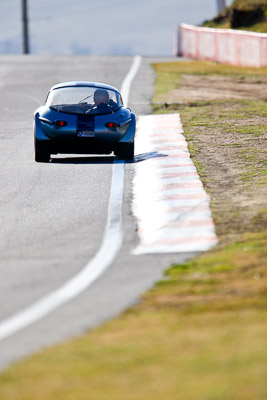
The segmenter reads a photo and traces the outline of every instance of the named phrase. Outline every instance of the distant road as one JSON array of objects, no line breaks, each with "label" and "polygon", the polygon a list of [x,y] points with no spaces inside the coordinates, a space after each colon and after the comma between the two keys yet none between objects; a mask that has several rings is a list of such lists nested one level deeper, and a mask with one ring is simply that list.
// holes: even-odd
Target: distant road
[{"label": "distant road", "polygon": [[[133,61],[131,57],[103,57],[1,56],[0,83],[1,92],[0,103],[1,110],[0,129],[1,154],[0,159],[0,274],[0,321],[5,320],[55,290],[78,273],[96,254],[102,241],[107,219],[108,203],[112,176],[113,156],[68,157],[58,156],[49,164],[34,163],[33,154],[32,116],[35,109],[44,102],[48,89],[55,83],[74,80],[85,80],[105,82],[119,88]],[[123,244],[118,256],[106,273],[99,278],[90,288],[78,297],[27,328],[0,342],[0,368],[41,348],[82,333],[115,316],[137,300],[139,295],[155,282],[171,262],[181,262],[194,254],[157,255],[133,256],[131,252],[138,242],[131,210],[132,198],[132,181],[134,174],[134,163],[125,165],[124,204],[123,211],[124,225]],[[149,103],[153,93],[154,74],[150,64],[154,59],[142,59],[142,65],[132,85],[129,102],[131,108],[137,115],[150,113]]]}]

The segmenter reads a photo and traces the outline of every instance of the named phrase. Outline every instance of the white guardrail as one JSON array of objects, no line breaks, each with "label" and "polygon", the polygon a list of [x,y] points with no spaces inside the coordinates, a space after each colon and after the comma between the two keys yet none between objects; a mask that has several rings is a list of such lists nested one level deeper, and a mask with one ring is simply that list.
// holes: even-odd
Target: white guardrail
[{"label": "white guardrail", "polygon": [[267,34],[227,29],[219,29],[198,27],[186,24],[182,24],[176,29],[174,55],[212,61],[240,66],[253,67],[267,67]]}]

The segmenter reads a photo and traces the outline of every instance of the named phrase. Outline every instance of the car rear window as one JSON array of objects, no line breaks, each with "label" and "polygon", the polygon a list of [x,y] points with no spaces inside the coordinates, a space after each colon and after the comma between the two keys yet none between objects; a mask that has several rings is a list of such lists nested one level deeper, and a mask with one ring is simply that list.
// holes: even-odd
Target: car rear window
[{"label": "car rear window", "polygon": [[81,114],[100,115],[113,113],[123,106],[122,99],[119,93],[113,90],[96,87],[82,86],[78,86],[76,87],[65,87],[53,89],[49,94],[46,103],[50,107],[59,111],[74,114]]}]

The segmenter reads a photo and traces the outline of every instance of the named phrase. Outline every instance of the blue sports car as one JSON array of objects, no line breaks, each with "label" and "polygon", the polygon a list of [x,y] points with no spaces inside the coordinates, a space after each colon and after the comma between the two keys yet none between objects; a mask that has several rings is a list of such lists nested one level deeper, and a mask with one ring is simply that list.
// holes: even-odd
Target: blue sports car
[{"label": "blue sports car", "polygon": [[64,153],[73,154],[109,154],[113,152],[121,159],[132,160],[134,156],[134,142],[136,123],[135,115],[127,108],[123,107],[122,97],[116,88],[102,83],[82,82],[67,82],[53,86],[49,92],[44,106],[39,107],[35,112],[34,117],[34,129],[35,161],[40,162],[48,162],[52,154]]}]

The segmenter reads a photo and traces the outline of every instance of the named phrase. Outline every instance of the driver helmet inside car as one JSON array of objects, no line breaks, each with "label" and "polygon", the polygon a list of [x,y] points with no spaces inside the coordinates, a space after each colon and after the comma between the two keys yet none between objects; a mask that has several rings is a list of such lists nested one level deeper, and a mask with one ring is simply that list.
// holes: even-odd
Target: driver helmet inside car
[{"label": "driver helmet inside car", "polygon": [[103,105],[108,105],[109,101],[109,95],[107,90],[103,89],[96,89],[94,93],[94,101],[96,106]]}]

